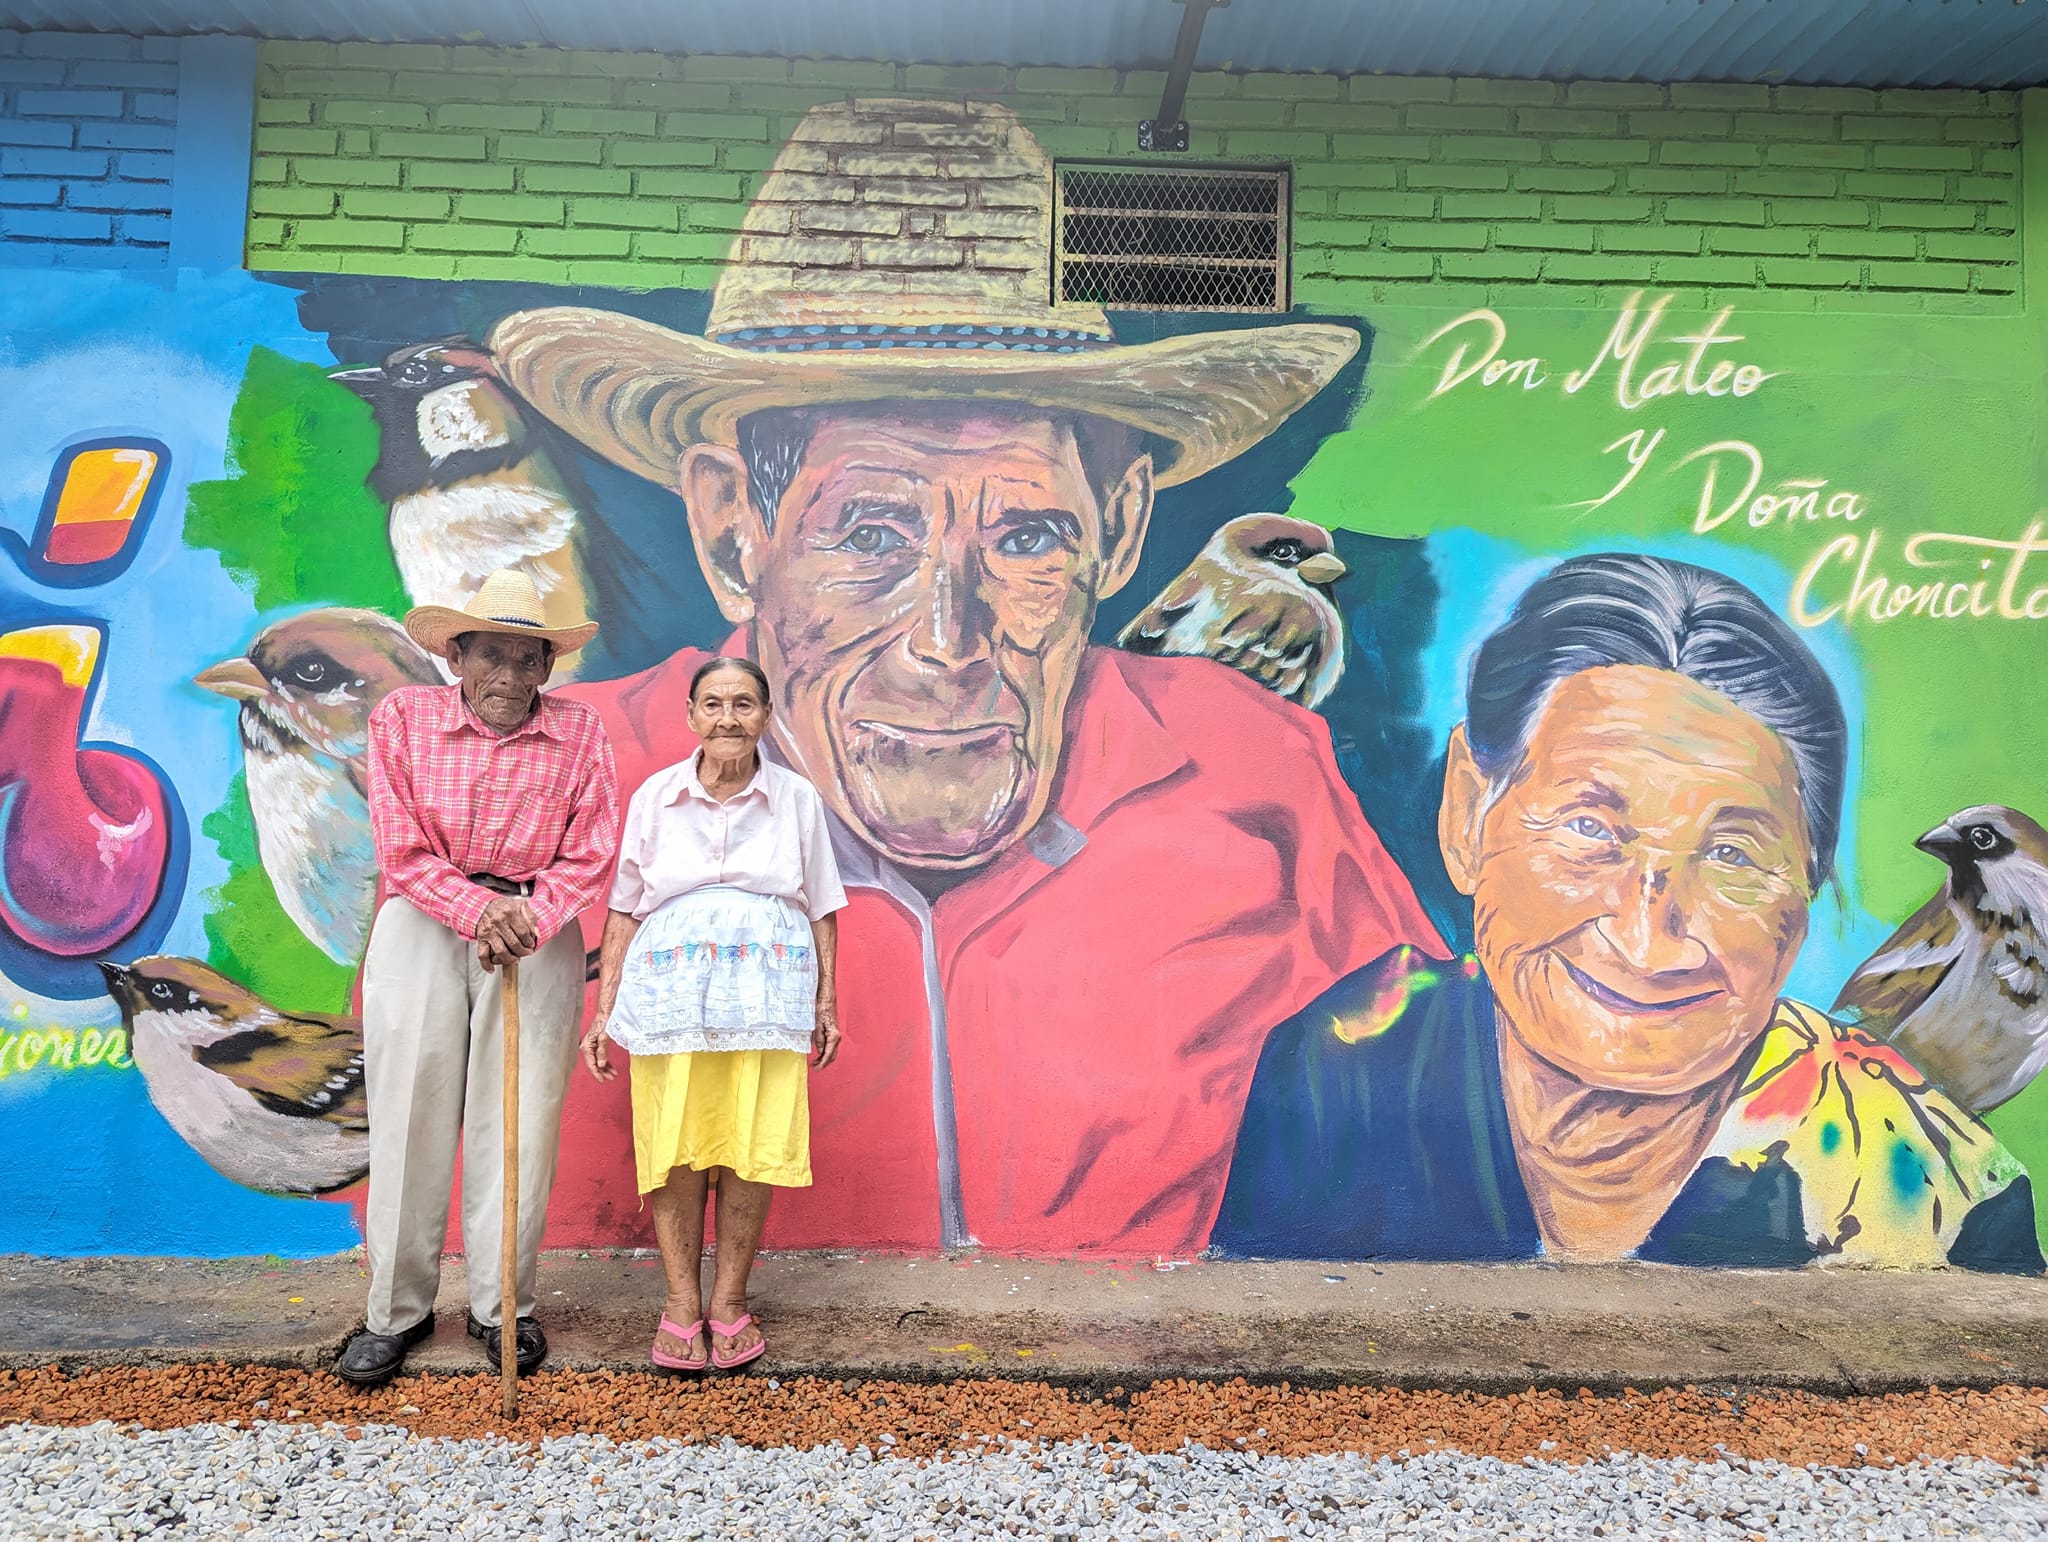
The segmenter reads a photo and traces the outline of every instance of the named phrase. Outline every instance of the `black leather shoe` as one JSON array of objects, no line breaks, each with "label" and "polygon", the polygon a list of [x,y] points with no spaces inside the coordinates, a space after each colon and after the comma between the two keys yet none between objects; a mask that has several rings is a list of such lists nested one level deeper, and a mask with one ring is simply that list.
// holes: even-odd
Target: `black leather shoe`
[{"label": "black leather shoe", "polygon": [[[534,1317],[522,1317],[517,1320],[515,1335],[517,1374],[529,1375],[544,1362],[548,1353],[548,1344],[544,1333]],[[471,1312],[468,1317],[467,1328],[469,1335],[482,1343],[487,1357],[495,1369],[502,1369],[501,1350],[502,1335],[500,1327],[487,1327]]]},{"label": "black leather shoe", "polygon": [[333,1369],[339,1379],[360,1387],[378,1387],[389,1381],[401,1368],[408,1350],[433,1335],[436,1320],[431,1312],[419,1322],[397,1334],[377,1334],[364,1330],[352,1337],[338,1358]]}]

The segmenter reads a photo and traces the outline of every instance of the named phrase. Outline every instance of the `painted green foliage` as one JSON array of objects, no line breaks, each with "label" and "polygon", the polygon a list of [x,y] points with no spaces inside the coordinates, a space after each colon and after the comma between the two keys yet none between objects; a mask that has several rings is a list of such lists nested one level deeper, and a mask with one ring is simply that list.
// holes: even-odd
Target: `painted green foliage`
[{"label": "painted green foliage", "polygon": [[259,347],[252,351],[229,425],[227,479],[193,485],[185,528],[186,544],[218,550],[227,569],[264,610],[309,601],[402,611],[406,601],[387,545],[377,537],[387,513],[363,483],[376,455],[376,433],[366,407],[328,382],[324,370]]},{"label": "painted green foliage", "polygon": [[[360,605],[402,614],[406,601],[384,538],[385,510],[363,484],[376,453],[376,436],[366,408],[330,383],[322,369],[259,347],[252,351],[229,424],[226,479],[193,484],[185,525],[186,544],[218,550],[227,569],[264,610],[315,603]],[[238,772],[224,801],[200,825],[230,869],[227,879],[207,895],[208,962],[264,997],[302,1009],[345,1010],[353,972],[334,963],[309,942],[283,911],[259,859],[244,779]]]},{"label": "painted green foliage", "polygon": [[282,909],[259,858],[244,777],[237,772],[222,804],[202,821],[202,833],[213,841],[229,868],[229,878],[207,894],[208,911],[204,922],[209,944],[208,963],[270,1000],[286,1001],[303,1010],[344,1011],[349,1000],[353,971],[336,964],[309,942]]}]

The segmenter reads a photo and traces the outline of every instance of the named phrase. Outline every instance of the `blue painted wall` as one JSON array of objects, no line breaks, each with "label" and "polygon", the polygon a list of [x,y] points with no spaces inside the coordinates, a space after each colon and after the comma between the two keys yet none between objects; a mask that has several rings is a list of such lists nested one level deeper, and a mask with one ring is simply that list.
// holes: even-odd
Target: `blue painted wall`
[{"label": "blue painted wall", "polygon": [[239,266],[245,224],[256,47],[254,40],[227,37],[173,38],[0,31],[0,265],[19,266],[166,272],[187,266],[213,272]]}]

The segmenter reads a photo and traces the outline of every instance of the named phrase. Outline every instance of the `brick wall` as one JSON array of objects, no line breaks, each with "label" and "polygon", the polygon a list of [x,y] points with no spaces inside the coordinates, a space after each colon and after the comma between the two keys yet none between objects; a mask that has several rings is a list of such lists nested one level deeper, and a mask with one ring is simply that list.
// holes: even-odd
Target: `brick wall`
[{"label": "brick wall", "polygon": [[[1640,283],[1805,308],[1850,291],[1892,308],[2016,310],[2018,113],[2012,94],[1716,85],[1653,85],[1204,73],[1190,88],[1191,157],[1293,163],[1296,298],[1382,297],[1545,290],[1567,303]],[[973,94],[1007,101],[1055,157],[1134,156],[1136,123],[1156,110],[1161,78],[1152,72],[899,66],[821,61],[379,45],[273,43],[264,48],[249,253],[251,266],[662,286],[713,282],[750,195],[785,134],[811,104],[852,94]]]},{"label": "brick wall", "polygon": [[1979,297],[1982,308],[2014,308],[2019,279],[2017,99],[2006,93],[1760,87],[1755,85],[1348,80],[1343,101],[1294,104],[1294,123],[1331,126],[1339,158],[1299,167],[1303,195],[1316,205],[1297,221],[1298,272],[1342,278],[1542,282],[1822,294],[1849,290],[1925,298]]},{"label": "brick wall", "polygon": [[171,184],[179,71],[176,40],[110,35],[0,32],[0,264],[161,268],[167,261],[170,238]]}]

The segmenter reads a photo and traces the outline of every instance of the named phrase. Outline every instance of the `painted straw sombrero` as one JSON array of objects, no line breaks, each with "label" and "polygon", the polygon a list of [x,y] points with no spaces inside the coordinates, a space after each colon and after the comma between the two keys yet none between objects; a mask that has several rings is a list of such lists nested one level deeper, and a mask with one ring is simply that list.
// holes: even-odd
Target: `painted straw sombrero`
[{"label": "painted straw sombrero", "polygon": [[1128,347],[1117,344],[1099,307],[1051,303],[1052,166],[1032,135],[1005,107],[980,101],[847,101],[813,108],[790,135],[743,222],[701,338],[607,310],[559,306],[511,314],[494,327],[488,343],[506,380],[540,411],[607,458],[664,486],[675,486],[679,452],[696,443],[734,444],[739,419],[766,408],[900,400],[993,401],[1106,417],[1152,437],[1161,485],[1183,482],[1246,451],[1317,394],[1358,350],[1359,334],[1339,325],[1297,324],[1185,335]]},{"label": "painted straw sombrero", "polygon": [[502,569],[490,574],[461,608],[428,605],[415,608],[406,614],[402,625],[415,642],[432,655],[441,657],[449,640],[466,633],[485,632],[542,638],[552,643],[557,654],[571,652],[587,644],[599,630],[597,622],[587,621],[567,627],[548,627],[542,598],[532,577],[518,569]]}]

